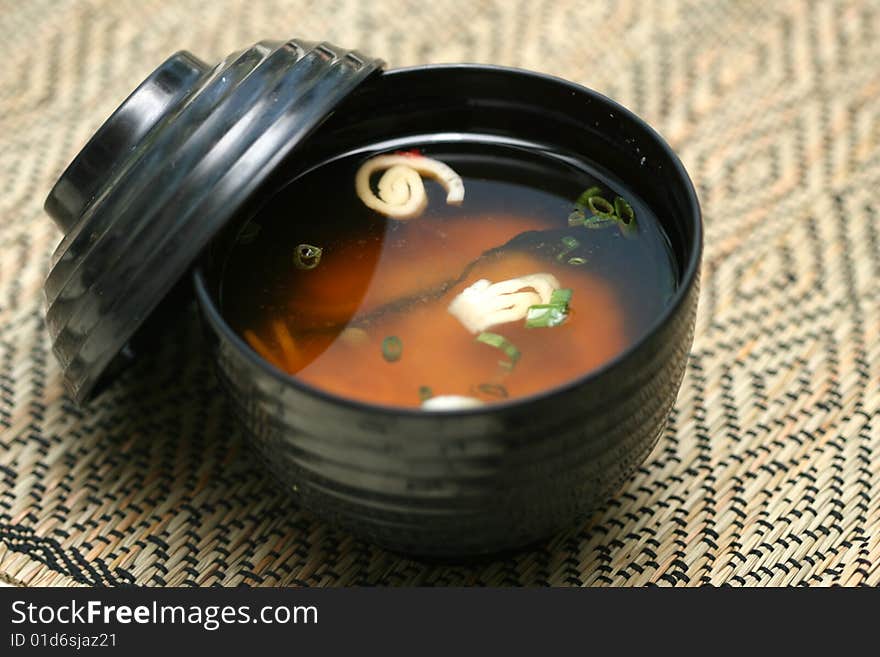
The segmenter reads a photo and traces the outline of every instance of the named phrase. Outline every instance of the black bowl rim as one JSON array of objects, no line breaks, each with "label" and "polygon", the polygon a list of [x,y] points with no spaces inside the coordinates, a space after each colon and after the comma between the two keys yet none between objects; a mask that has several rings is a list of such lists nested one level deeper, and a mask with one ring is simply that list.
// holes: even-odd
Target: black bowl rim
[{"label": "black bowl rim", "polygon": [[684,187],[687,198],[689,218],[694,222],[694,245],[683,271],[680,283],[672,299],[643,334],[610,360],[580,376],[540,392],[506,401],[493,402],[481,407],[453,410],[434,410],[369,403],[342,396],[305,383],[293,376],[278,370],[255,353],[224,319],[208,291],[201,265],[196,266],[193,276],[196,295],[206,317],[215,329],[231,342],[244,357],[280,383],[291,385],[307,395],[360,412],[377,413],[404,418],[427,418],[488,415],[509,408],[522,407],[571,390],[601,377],[608,371],[617,367],[657,334],[670,320],[684,302],[698,276],[703,250],[703,230],[702,215],[693,182],[677,155],[662,136],[650,125],[632,111],[608,97],[587,87],[553,75],[520,68],[485,64],[455,63],[451,64],[429,64],[398,68],[383,72],[382,76],[412,75],[428,71],[448,70],[465,72],[484,71],[532,78],[568,87],[572,92],[586,95],[635,122],[649,137],[654,139],[662,151],[667,155]]}]

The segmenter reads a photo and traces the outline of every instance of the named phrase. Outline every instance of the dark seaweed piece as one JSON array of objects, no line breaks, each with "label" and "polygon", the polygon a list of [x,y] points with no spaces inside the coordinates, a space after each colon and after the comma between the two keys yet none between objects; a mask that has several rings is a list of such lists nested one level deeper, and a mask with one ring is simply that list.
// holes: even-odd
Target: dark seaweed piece
[{"label": "dark seaweed piece", "polygon": [[441,297],[450,290],[464,281],[476,266],[493,258],[499,258],[510,252],[522,252],[552,261],[556,260],[563,252],[568,259],[568,263],[574,266],[585,264],[587,260],[588,247],[581,242],[573,250],[569,250],[571,242],[562,242],[566,238],[570,238],[571,228],[563,229],[535,230],[521,233],[502,245],[490,249],[466,265],[458,276],[430,289],[390,302],[354,319],[348,326],[365,326],[385,313],[402,311],[416,304],[430,301]]}]

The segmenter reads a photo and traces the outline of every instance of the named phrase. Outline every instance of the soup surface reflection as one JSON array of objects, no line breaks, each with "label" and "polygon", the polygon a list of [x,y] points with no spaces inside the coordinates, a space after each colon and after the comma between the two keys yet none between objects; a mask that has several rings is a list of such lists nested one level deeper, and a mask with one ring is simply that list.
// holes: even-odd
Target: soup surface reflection
[{"label": "soup surface reflection", "polygon": [[449,182],[422,175],[427,204],[410,218],[395,218],[367,206],[363,194],[372,194],[378,207],[393,194],[380,188],[383,171],[364,176],[370,190],[356,190],[357,171],[375,154],[347,156],[318,167],[282,188],[240,231],[226,263],[221,294],[223,312],[232,326],[264,360],[303,382],[327,392],[362,402],[404,407],[462,408],[540,393],[581,376],[610,360],[642,335],[663,309],[676,287],[675,267],[667,240],[656,217],[636,197],[551,154],[505,146],[460,143],[430,145],[405,157],[426,157],[448,165],[463,183],[464,201],[448,203]]}]

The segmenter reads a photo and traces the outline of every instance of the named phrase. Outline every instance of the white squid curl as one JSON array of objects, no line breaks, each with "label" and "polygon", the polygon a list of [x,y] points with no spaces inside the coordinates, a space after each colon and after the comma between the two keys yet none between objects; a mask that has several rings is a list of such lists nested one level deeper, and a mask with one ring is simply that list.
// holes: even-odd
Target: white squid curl
[{"label": "white squid curl", "polygon": [[[356,193],[366,206],[390,218],[398,220],[407,220],[421,215],[427,204],[427,198],[421,176],[429,177],[438,181],[447,192],[447,204],[460,204],[464,198],[464,185],[460,176],[445,163],[419,155],[411,154],[406,155],[392,154],[376,156],[363,163],[356,173],[355,182]],[[371,177],[375,172],[386,169],[378,183],[378,197],[373,191],[370,184]]]},{"label": "white squid curl", "polygon": [[561,287],[556,277],[548,273],[536,273],[499,282],[492,284],[488,279],[480,279],[457,295],[448,307],[448,311],[459,320],[466,329],[472,333],[479,333],[497,325],[520,320],[526,317],[529,308],[534,305],[549,303],[552,293]]}]

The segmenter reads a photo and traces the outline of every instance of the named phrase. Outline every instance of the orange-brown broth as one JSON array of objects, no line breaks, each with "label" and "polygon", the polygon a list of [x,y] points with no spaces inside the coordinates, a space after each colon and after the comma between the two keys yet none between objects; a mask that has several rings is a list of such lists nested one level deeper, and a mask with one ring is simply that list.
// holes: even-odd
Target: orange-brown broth
[{"label": "orange-brown broth", "polygon": [[[312,271],[298,272],[290,289],[289,312],[265,319],[244,335],[264,358],[304,382],[342,396],[366,402],[391,405],[419,406],[421,387],[430,387],[434,395],[470,395],[490,401],[499,399],[478,390],[480,383],[501,384],[511,398],[529,395],[562,384],[604,363],[626,347],[624,313],[608,283],[585,269],[517,252],[479,261],[464,280],[440,295],[407,304],[401,310],[389,309],[361,325],[358,319],[397,301],[416,297],[449,281],[484,252],[505,243],[522,232],[547,227],[543,222],[512,215],[462,216],[440,222],[416,219],[397,227],[389,239],[344,241],[325,247],[320,265]],[[495,282],[538,272],[549,272],[573,292],[570,315],[563,325],[552,328],[525,329],[523,320],[496,326],[488,330],[505,336],[522,354],[512,371],[498,364],[506,358],[500,350],[479,342],[446,310],[453,297],[481,277]],[[390,364],[382,354],[382,340],[396,335],[404,345],[401,359]],[[340,332],[352,321],[366,332],[363,340],[339,340]],[[285,333],[285,326],[293,342],[293,349]]]}]

